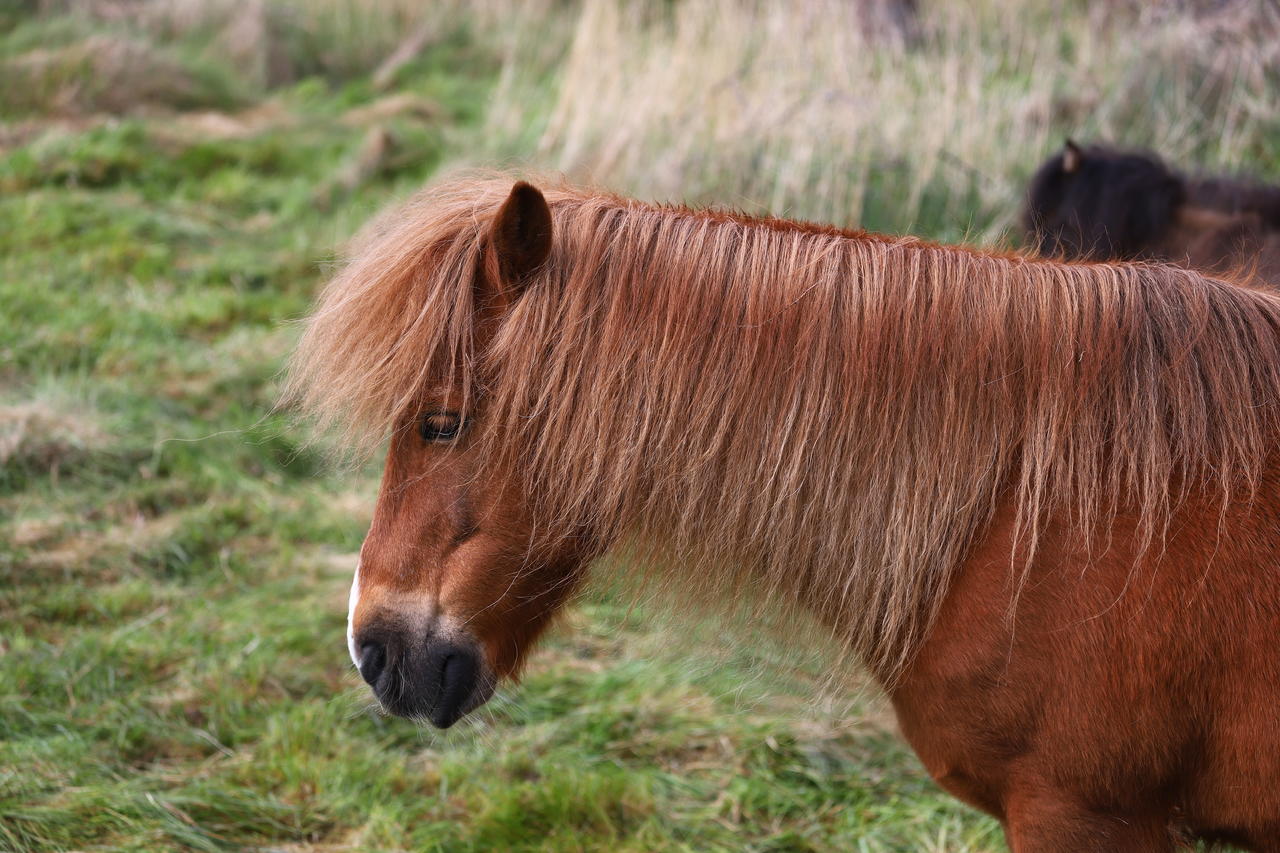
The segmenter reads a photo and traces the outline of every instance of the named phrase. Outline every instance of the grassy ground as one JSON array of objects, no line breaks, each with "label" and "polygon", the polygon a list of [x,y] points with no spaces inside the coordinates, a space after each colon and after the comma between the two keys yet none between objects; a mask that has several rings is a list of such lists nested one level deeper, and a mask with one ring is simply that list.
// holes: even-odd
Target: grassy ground
[{"label": "grassy ground", "polygon": [[[415,58],[389,71],[377,67],[401,39],[433,20],[415,3],[384,2],[365,15],[360,2],[142,3],[155,14],[120,15],[121,4],[0,4],[0,235],[0,849],[545,850],[1003,850],[997,826],[940,794],[896,736],[880,698],[823,692],[822,658],[705,630],[695,636],[601,591],[583,602],[535,660],[528,678],[476,719],[442,736],[374,713],[346,657],[343,635],[347,586],[375,492],[377,470],[333,473],[272,405],[294,330],[284,322],[305,312],[337,245],[382,205],[411,191],[443,164],[494,154],[536,154],[554,165],[574,146],[568,82],[548,76],[557,55],[609,21],[576,21],[560,7],[551,18],[502,21],[502,3],[448,6]],[[873,182],[851,186],[848,210],[892,210],[892,185]],[[928,183],[956,206],[970,189]],[[953,237],[968,226],[940,222],[926,233]],[[1001,177],[1009,187],[1034,164],[1016,163]],[[744,190],[723,174],[723,198],[736,202]],[[978,231],[1000,226],[987,198]],[[618,180],[634,187],[649,179],[637,165]]]}]

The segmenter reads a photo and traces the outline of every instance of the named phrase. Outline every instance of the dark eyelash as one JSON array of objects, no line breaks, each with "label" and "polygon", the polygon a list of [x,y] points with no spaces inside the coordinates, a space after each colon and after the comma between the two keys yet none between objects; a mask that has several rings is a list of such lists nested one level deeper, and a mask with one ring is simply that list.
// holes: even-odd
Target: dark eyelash
[{"label": "dark eyelash", "polygon": [[441,411],[425,413],[419,420],[418,430],[421,437],[424,441],[435,442],[446,442],[455,440],[462,432],[467,424],[457,412]]}]

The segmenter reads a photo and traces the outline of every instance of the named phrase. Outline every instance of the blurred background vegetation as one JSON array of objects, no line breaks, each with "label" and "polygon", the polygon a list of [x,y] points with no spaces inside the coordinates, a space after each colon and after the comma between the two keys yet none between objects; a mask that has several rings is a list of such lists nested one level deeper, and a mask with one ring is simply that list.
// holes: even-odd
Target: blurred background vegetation
[{"label": "blurred background vegetation", "polygon": [[1177,164],[1280,178],[1280,13],[1273,2],[1122,3],[905,0],[512,2],[508,0],[0,0],[0,849],[543,850],[1001,850],[998,827],[940,794],[896,736],[882,698],[855,685],[833,690],[822,650],[801,642],[781,646],[747,625],[671,623],[663,606],[595,589],[578,604],[518,687],[510,688],[484,713],[442,736],[374,713],[343,648],[346,590],[376,490],[377,466],[335,473],[273,403],[296,326],[344,241],[369,216],[446,168],[494,162],[559,172],[652,199],[710,203],[955,241],[1010,244],[1024,179],[1068,135],[1155,148]]}]

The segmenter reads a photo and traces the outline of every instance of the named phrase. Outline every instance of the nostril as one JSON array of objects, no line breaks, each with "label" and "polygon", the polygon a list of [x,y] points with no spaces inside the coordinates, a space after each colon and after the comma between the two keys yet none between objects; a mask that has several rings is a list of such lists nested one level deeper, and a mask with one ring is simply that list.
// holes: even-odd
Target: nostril
[{"label": "nostril", "polygon": [[449,653],[444,658],[441,665],[440,678],[441,691],[446,696],[455,691],[457,684],[463,676],[463,666],[460,657],[457,653]]},{"label": "nostril", "polygon": [[358,669],[366,682],[372,686],[376,683],[386,666],[386,649],[384,645],[375,641],[365,641],[360,646],[360,661]]},{"label": "nostril", "polygon": [[469,651],[456,646],[445,651],[439,665],[439,691],[429,716],[432,722],[440,728],[447,728],[462,716],[475,689],[478,672],[478,658]]}]

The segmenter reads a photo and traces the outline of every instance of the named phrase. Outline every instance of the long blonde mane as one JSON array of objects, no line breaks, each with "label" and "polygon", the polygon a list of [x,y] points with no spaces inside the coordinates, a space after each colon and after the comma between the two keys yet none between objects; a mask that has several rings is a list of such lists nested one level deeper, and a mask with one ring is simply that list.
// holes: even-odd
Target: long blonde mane
[{"label": "long blonde mane", "polygon": [[308,412],[361,447],[382,441],[430,383],[446,380],[464,388],[482,414],[488,451],[518,465],[541,523],[566,533],[588,525],[608,541],[643,543],[644,555],[699,583],[742,583],[804,601],[836,623],[857,654],[883,676],[899,671],[928,629],[953,572],[1000,504],[1011,502],[1030,550],[1044,518],[1064,512],[1093,530],[1118,506],[1137,513],[1156,535],[1167,520],[1180,483],[1219,491],[1225,500],[1253,489],[1274,443],[1280,376],[1280,299],[1181,269],[1155,265],[1057,263],[782,221],[654,205],[571,187],[544,188],[555,221],[552,256],[502,320],[485,352],[474,346],[474,282],[489,227],[513,180],[504,176],[461,178],[440,185],[379,220],[356,244],[349,262],[325,289],[293,359],[288,394]]}]

